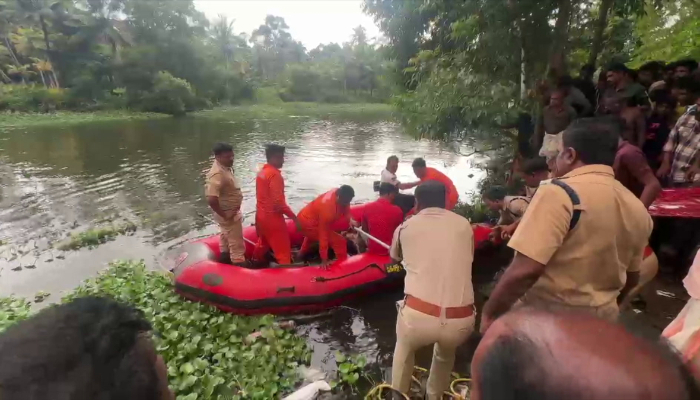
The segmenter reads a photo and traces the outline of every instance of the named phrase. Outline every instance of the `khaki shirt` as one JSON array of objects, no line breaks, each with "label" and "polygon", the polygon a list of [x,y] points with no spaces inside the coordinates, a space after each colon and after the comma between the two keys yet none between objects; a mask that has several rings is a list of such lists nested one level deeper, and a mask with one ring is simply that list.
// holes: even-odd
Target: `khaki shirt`
[{"label": "khaki shirt", "polygon": [[503,208],[500,212],[500,217],[498,223],[500,225],[511,224],[521,219],[529,205],[530,199],[522,196],[506,196],[503,201]]},{"label": "khaki shirt", "polygon": [[403,260],[406,272],[404,292],[427,302],[443,307],[458,307],[473,304],[474,298],[472,283],[472,266],[474,251],[473,231],[468,220],[450,211],[440,208],[428,208],[421,211],[398,227],[394,233],[390,255],[394,260]]},{"label": "khaki shirt", "polygon": [[539,186],[535,187],[531,187],[526,185],[525,188],[525,192],[526,196],[530,201],[535,194]]},{"label": "khaki shirt", "polygon": [[215,160],[211,168],[206,175],[205,195],[208,197],[211,196],[218,197],[220,206],[223,211],[230,211],[239,212],[242,204],[243,198],[242,192],[235,179],[232,169],[222,166]]},{"label": "khaki shirt", "polygon": [[508,245],[516,251],[546,266],[543,274],[531,289],[526,293],[526,297],[572,306],[599,307],[615,301],[626,281],[626,272],[639,271],[644,251],[653,227],[652,220],[644,206],[634,195],[615,179],[612,168],[604,165],[589,165],[572,171],[560,179],[577,192],[580,199],[580,218],[573,230],[569,230],[573,209],[572,201],[563,189],[545,181],[541,184],[519,226]]}]

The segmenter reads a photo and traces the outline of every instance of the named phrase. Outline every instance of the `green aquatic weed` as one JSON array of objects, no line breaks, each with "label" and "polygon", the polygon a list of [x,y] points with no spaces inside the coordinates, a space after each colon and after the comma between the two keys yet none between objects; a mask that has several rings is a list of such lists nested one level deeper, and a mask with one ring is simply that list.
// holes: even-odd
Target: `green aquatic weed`
[{"label": "green aquatic weed", "polygon": [[[186,301],[174,292],[171,277],[162,273],[148,270],[143,262],[125,261],[115,261],[97,277],[86,281],[63,298],[62,303],[87,295],[108,296],[133,305],[143,311],[146,318],[152,323],[155,332],[154,339],[158,351],[164,358],[168,367],[169,382],[179,399],[267,399],[278,398],[294,389],[299,380],[297,366],[310,363],[311,353],[304,339],[291,331],[283,329],[276,324],[273,316],[249,317],[224,313],[212,306]],[[30,315],[29,303],[21,299],[5,298],[0,300],[0,330]]]},{"label": "green aquatic weed", "polygon": [[92,248],[99,246],[99,245],[115,239],[117,236],[131,234],[137,230],[136,225],[130,222],[126,222],[118,225],[111,225],[98,228],[92,228],[76,234],[71,235],[69,239],[56,245],[57,249],[64,251],[75,250],[85,247]]}]

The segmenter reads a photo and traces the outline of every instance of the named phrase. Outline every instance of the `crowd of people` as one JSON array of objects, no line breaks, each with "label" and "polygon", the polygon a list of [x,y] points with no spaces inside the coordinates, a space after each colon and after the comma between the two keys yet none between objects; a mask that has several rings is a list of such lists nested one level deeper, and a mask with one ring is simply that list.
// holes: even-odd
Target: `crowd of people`
[{"label": "crowd of people", "polygon": [[[532,399],[650,399],[688,400],[700,398],[700,255],[683,283],[692,298],[655,344],[632,335],[617,323],[620,307],[653,276],[656,260],[647,248],[654,223],[647,210],[663,186],[684,187],[700,182],[700,125],[697,120],[700,101],[697,62],[686,60],[671,64],[649,63],[634,72],[622,64],[611,64],[594,83],[592,67],[585,67],[579,80],[562,77],[549,93],[541,121],[544,133],[539,156],[523,160],[517,168],[526,190],[511,195],[502,187],[487,188],[482,195],[487,206],[501,214],[493,233],[516,253],[477,317],[472,280],[475,229],[467,219],[452,212],[460,197],[451,179],[419,158],[411,164],[417,180],[403,184],[397,179],[398,157],[390,156],[378,182],[379,199],[366,205],[358,222],[351,219],[350,204],[356,193],[347,184],[321,194],[295,214],[286,202],[282,170],[286,148],[269,144],[265,150],[267,162],[256,177],[256,227],[258,238],[252,261],[245,258],[241,208],[243,196],[232,170],[234,155],[231,145],[219,143],[213,148],[214,162],[206,177],[205,195],[220,228],[222,262],[249,267],[267,260],[270,251],[278,264],[290,264],[317,249],[322,268],[333,268],[332,261],[347,258],[348,239],[335,227],[343,221],[370,236],[366,251],[387,256],[405,268],[404,300],[399,301],[391,385],[397,392],[408,393],[418,348],[434,345],[426,398],[439,400],[448,387],[458,347],[474,334],[482,335],[471,364],[473,400]],[[0,334],[0,399],[171,399],[165,366],[149,338],[150,326],[139,311],[104,298],[85,298],[45,310]],[[305,238],[298,255],[293,255],[286,219],[291,219]],[[415,187],[415,196],[399,193]]]},{"label": "crowd of people", "polygon": [[697,60],[688,59],[666,64],[656,61],[644,64],[636,71],[621,63],[614,63],[599,71],[595,80],[593,66],[584,66],[578,79],[567,76],[559,77],[553,89],[545,86],[542,90],[545,104],[542,117],[538,122],[539,131],[544,134],[539,155],[547,158],[551,168],[555,166],[553,161],[557,153],[557,146],[561,139],[561,134],[575,119],[596,116],[608,116],[618,119],[622,130],[622,140],[640,149],[651,169],[664,186],[687,187],[700,180],[700,161],[695,156],[700,144],[696,134],[698,129],[695,116],[700,98],[700,72]]}]

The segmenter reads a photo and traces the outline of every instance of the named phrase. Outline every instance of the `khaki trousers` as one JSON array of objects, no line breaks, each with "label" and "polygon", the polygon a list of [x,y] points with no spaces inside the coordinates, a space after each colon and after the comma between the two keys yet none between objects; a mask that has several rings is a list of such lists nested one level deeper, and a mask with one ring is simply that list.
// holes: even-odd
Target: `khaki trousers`
[{"label": "khaki trousers", "polygon": [[392,387],[403,393],[408,393],[415,362],[415,352],[422,347],[433,345],[433,356],[427,386],[427,399],[432,400],[438,400],[442,398],[442,394],[449,386],[451,374],[455,360],[455,354],[457,347],[466,341],[474,329],[475,316],[461,319],[449,319],[434,317],[401,305],[398,315],[396,331],[397,339],[393,360],[392,371]]},{"label": "khaki trousers", "polygon": [[631,301],[639,294],[646,294],[650,288],[648,285],[654,278],[657,275],[659,267],[658,259],[653,252],[652,254],[643,260],[640,266],[640,277],[639,282],[628,294],[622,301],[620,305],[620,309],[623,310],[627,309],[630,305]]},{"label": "khaki trousers", "polygon": [[220,228],[220,246],[221,252],[229,252],[230,254],[231,261],[235,263],[245,261],[245,243],[243,239],[243,233],[242,218],[236,218],[226,219],[216,218]]}]

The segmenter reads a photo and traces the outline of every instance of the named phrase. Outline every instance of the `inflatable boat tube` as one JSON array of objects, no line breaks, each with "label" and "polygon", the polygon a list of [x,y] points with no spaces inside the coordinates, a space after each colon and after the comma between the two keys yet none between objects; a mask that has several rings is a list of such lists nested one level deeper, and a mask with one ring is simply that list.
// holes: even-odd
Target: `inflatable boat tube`
[{"label": "inflatable boat tube", "polygon": [[[326,270],[314,265],[295,265],[253,269],[219,263],[219,239],[217,235],[184,245],[174,263],[175,288],[178,293],[191,300],[209,303],[225,311],[244,315],[259,314],[292,314],[322,310],[339,305],[354,298],[383,290],[392,290],[402,285],[405,272],[401,265],[393,263],[390,257],[366,253],[355,255],[341,261],[336,261]],[[287,226],[293,247],[299,247],[304,238],[296,229],[292,221],[288,221]],[[475,242],[487,240],[491,228],[475,226]],[[254,225],[244,228],[244,237],[254,243],[258,240]],[[354,219],[360,220],[363,205],[358,205],[351,208]],[[246,242],[246,256],[250,259],[254,246]],[[340,223],[332,228],[337,231],[347,230],[349,225]]]}]

